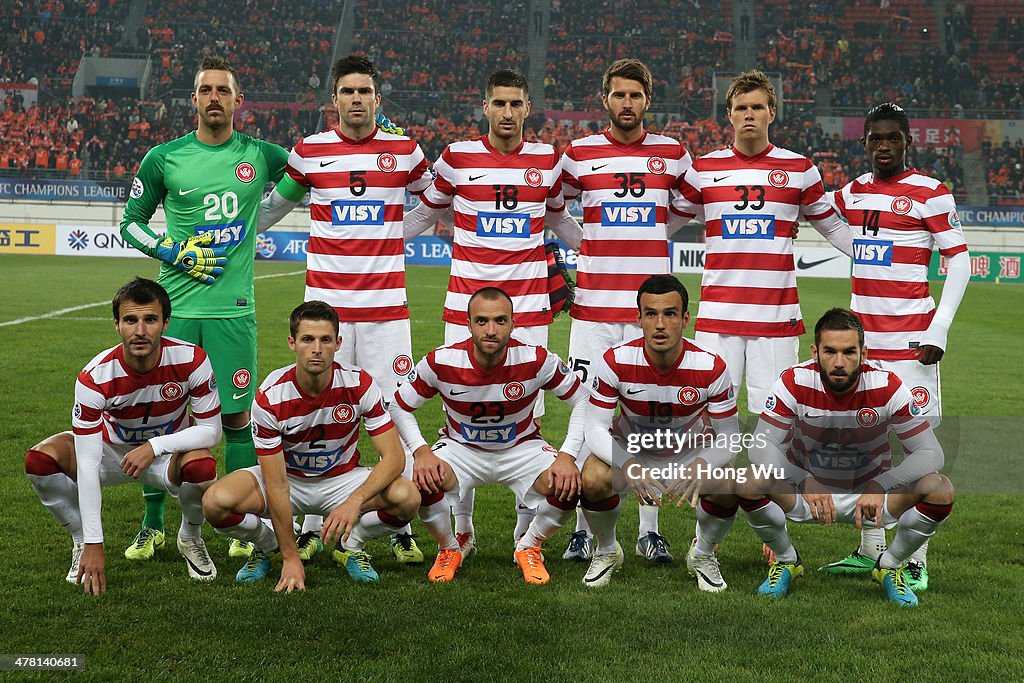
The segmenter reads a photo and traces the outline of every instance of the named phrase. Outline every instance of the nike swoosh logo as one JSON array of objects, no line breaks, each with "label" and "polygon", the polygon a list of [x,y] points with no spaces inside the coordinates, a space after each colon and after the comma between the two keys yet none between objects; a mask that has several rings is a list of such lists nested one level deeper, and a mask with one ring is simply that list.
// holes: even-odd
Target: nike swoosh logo
[{"label": "nike swoosh logo", "polygon": [[466,391],[459,391],[451,390],[450,393],[451,396],[455,396],[462,395],[470,392]]},{"label": "nike swoosh logo", "polygon": [[338,160],[333,160],[328,162],[320,161],[319,164],[321,168],[330,165],[336,162]]},{"label": "nike swoosh logo", "polygon": [[180,196],[184,196],[200,188],[196,187],[188,190],[179,189],[179,194]]},{"label": "nike swoosh logo", "polygon": [[726,176],[718,177],[713,177],[713,181],[717,183],[731,176],[727,175]]},{"label": "nike swoosh logo", "polygon": [[586,577],[583,578],[586,583],[591,583],[595,582],[599,580],[604,576],[610,572],[608,571],[614,571],[616,568],[614,564],[611,564],[602,571],[597,575],[589,579]]},{"label": "nike swoosh logo", "polygon": [[246,396],[250,392],[247,391],[240,393],[233,393],[232,396],[233,400],[238,400]]},{"label": "nike swoosh logo", "polygon": [[808,269],[826,262],[833,260],[839,256],[834,256],[828,258],[816,261],[809,262],[805,262],[802,257],[799,258],[797,265],[799,269]]},{"label": "nike swoosh logo", "polygon": [[722,586],[724,582],[716,582],[711,579],[704,573],[698,570],[697,572],[706,583],[712,586],[717,588]]},{"label": "nike swoosh logo", "polygon": [[591,169],[592,171],[596,171],[607,166],[609,164],[601,164],[603,165],[592,166]]},{"label": "nike swoosh logo", "polygon": [[860,198],[852,201],[851,202],[851,206],[859,203],[864,200],[862,199],[864,198]]},{"label": "nike swoosh logo", "polygon": [[127,404],[127,400],[123,401],[115,402],[111,402],[110,407],[112,409],[117,409],[126,405]]},{"label": "nike swoosh logo", "polygon": [[468,179],[469,181],[470,182],[474,182],[479,179],[484,177],[488,174],[482,174],[477,176],[469,175]]},{"label": "nike swoosh logo", "polygon": [[204,570],[197,566],[187,557],[183,556],[186,561],[191,568],[198,574],[202,576],[209,576],[212,574],[212,570]]},{"label": "nike swoosh logo", "polygon": [[646,390],[642,389],[639,389],[633,390],[628,389],[624,392],[628,395],[634,395],[642,392]]}]

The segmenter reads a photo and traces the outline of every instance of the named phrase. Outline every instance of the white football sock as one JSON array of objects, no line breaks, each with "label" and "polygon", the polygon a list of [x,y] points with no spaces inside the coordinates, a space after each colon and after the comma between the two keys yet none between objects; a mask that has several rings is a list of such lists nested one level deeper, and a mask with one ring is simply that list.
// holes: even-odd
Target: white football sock
[{"label": "white football sock", "polygon": [[766,504],[752,510],[744,508],[744,512],[752,529],[759,538],[774,551],[777,560],[787,564],[796,563],[798,556],[788,534],[785,512],[779,505],[769,499]]},{"label": "white football sock", "polygon": [[536,514],[526,532],[517,544],[516,549],[520,550],[541,545],[558,531],[565,523],[573,512],[573,508],[567,509],[560,508],[545,499],[537,507]]}]

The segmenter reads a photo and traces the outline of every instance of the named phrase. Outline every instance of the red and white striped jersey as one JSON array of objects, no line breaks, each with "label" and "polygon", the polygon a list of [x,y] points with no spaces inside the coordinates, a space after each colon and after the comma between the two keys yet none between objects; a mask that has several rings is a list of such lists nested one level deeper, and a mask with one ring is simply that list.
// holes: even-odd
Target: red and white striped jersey
[{"label": "red and white striped jersey", "polygon": [[941,182],[911,169],[893,178],[877,179],[870,173],[862,175],[831,196],[837,209],[855,232],[851,308],[863,323],[869,358],[883,360],[916,360],[917,346],[932,320],[935,304],[929,292],[928,271],[933,247],[937,245],[941,255],[948,257],[968,250],[953,197]]},{"label": "red and white striped jersey", "polygon": [[524,141],[518,149],[508,154],[502,154],[493,148],[485,137],[452,143],[443,151],[434,166],[437,178],[421,197],[425,205],[435,209],[452,205],[454,213],[452,264],[443,317],[444,322],[466,324],[469,297],[485,286],[499,286],[512,298],[516,325],[520,327],[547,325],[553,320],[549,307],[546,257],[544,251],[544,219],[547,211],[560,212],[563,208],[560,158],[551,145]]},{"label": "red and white striped jersey", "polygon": [[373,135],[358,141],[347,138],[334,129],[309,136],[299,141],[290,153],[286,170],[291,179],[310,190],[310,234],[307,247],[307,266],[305,300],[322,300],[335,307],[342,322],[386,321],[409,318],[405,282],[405,258],[402,225],[405,190],[419,195],[430,183],[431,177],[426,160],[418,144],[407,137],[384,132],[378,128]]},{"label": "red and white striped jersey", "polygon": [[298,477],[333,477],[349,471],[358,466],[360,456],[358,446],[360,421],[372,437],[381,434],[394,426],[383,400],[382,391],[366,371],[333,362],[331,385],[316,397],[303,392],[298,383],[295,364],[274,371],[261,383],[252,408],[252,424],[257,456],[268,456],[283,451],[288,474]]},{"label": "red and white striped jersey", "polygon": [[800,335],[805,331],[799,305],[793,251],[793,229],[801,215],[811,221],[838,220],[825,196],[820,174],[809,159],[788,150],[770,145],[764,152],[752,157],[745,156],[732,147],[707,154],[696,160],[680,186],[681,194],[674,205],[683,212],[694,213],[694,206],[703,205],[706,222],[706,253],[700,300],[695,330],[724,334],[754,337],[787,337]]},{"label": "red and white striped jersey", "polygon": [[82,436],[101,432],[104,442],[112,444],[140,445],[154,438],[175,433],[190,426],[189,407],[197,420],[219,417],[221,406],[211,365],[206,353],[194,344],[162,336],[158,366],[144,374],[138,374],[125,364],[123,346],[119,344],[96,355],[79,374],[75,387],[75,403],[72,422],[74,434]]},{"label": "red and white striped jersey", "polygon": [[913,449],[912,438],[930,429],[927,419],[920,417],[909,391],[895,373],[862,363],[856,387],[839,396],[825,388],[815,360],[785,370],[773,387],[761,416],[762,421],[790,435],[782,445],[789,461],[808,472],[824,485],[846,490],[856,489],[892,468],[892,457],[888,433],[891,426],[909,454]]},{"label": "red and white striped jersey", "polygon": [[638,141],[628,144],[621,143],[605,132],[572,141],[562,157],[563,190],[566,200],[580,196],[583,209],[583,240],[578,254],[576,285],[571,317],[587,321],[617,323],[636,322],[636,290],[648,276],[671,272],[666,226],[670,204],[670,195],[692,162],[690,155],[678,141],[667,136],[645,133]]},{"label": "red and white striped jersey", "polygon": [[591,405],[611,410],[618,404],[626,424],[620,423],[620,429],[626,433],[656,429],[670,429],[678,434],[690,433],[701,434],[708,430],[704,418],[717,420],[737,415],[735,392],[724,360],[716,354],[704,349],[689,339],[682,338],[683,350],[674,368],[662,373],[652,366],[645,352],[645,338],[641,338],[608,349],[596,365],[591,396]]},{"label": "red and white striped jersey", "polygon": [[425,356],[395,393],[395,402],[404,410],[411,413],[439,393],[445,409],[444,436],[469,446],[488,451],[497,451],[510,448],[526,440],[541,437],[533,416],[533,407],[539,391],[551,391],[562,400],[569,400],[579,392],[586,391],[577,377],[558,356],[542,347],[524,344],[514,339],[510,340],[503,363],[489,372],[480,368],[473,355],[473,339],[468,339],[460,343],[436,349]]}]

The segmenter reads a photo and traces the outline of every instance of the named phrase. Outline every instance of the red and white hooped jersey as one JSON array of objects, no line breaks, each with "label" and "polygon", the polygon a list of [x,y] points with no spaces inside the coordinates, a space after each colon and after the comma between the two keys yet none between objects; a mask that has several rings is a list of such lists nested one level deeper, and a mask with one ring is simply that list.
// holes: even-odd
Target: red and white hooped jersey
[{"label": "red and white hooped jersey", "polygon": [[574,319],[598,322],[620,323],[636,321],[635,292],[648,276],[671,272],[666,225],[670,208],[670,195],[692,163],[690,155],[676,139],[646,132],[636,143],[624,144],[614,139],[608,131],[572,141],[562,157],[563,190],[566,200],[580,196],[583,209],[583,240],[577,258],[576,288],[571,313]]},{"label": "red and white hooped jersey", "polygon": [[334,129],[309,136],[298,142],[290,153],[286,170],[291,179],[310,190],[310,234],[307,247],[307,266],[305,300],[322,300],[335,307],[342,322],[386,321],[409,318],[405,282],[405,256],[402,226],[405,192],[421,193],[432,181],[427,162],[419,146],[408,137],[387,133],[377,128],[373,135],[358,141],[347,138]]},{"label": "red and white hooped jersey", "polygon": [[706,253],[700,300],[695,330],[722,334],[755,337],[787,337],[800,335],[805,331],[799,305],[793,251],[793,230],[801,215],[813,222],[835,217],[835,212],[825,197],[820,173],[809,159],[788,150],[770,145],[763,153],[749,158],[731,147],[700,156],[686,174],[675,205],[681,212],[694,213],[693,205],[703,205],[706,224]]},{"label": "red and white hooped jersey", "polygon": [[629,423],[620,427],[625,430],[637,430],[670,428],[678,434],[689,433],[700,434],[708,431],[704,418],[721,419],[738,414],[734,388],[724,360],[716,354],[704,349],[689,339],[683,338],[683,351],[674,367],[664,372],[655,369],[646,354],[645,339],[641,338],[612,347],[605,352],[595,367],[591,402],[593,406],[610,410],[619,404],[622,417]]},{"label": "red and white hooped jersey", "polygon": [[102,432],[104,442],[114,444],[140,445],[153,438],[175,433],[190,426],[189,407],[198,420],[219,416],[221,406],[211,365],[204,350],[190,343],[169,337],[161,337],[160,360],[155,368],[144,374],[136,373],[125,364],[123,345],[118,345],[96,355],[79,374],[76,384],[72,424],[74,433],[80,436]]},{"label": "red and white hooped jersey", "polygon": [[854,489],[892,468],[892,458],[888,433],[891,426],[909,453],[908,440],[930,428],[926,419],[920,416],[909,391],[895,373],[862,363],[856,387],[841,396],[825,388],[815,360],[785,370],[773,387],[760,418],[769,425],[790,433],[783,446],[790,462],[809,472],[823,484],[843,489]]},{"label": "red and white hooped jersey", "polygon": [[436,177],[421,199],[431,209],[452,206],[454,213],[454,239],[450,279],[444,307],[443,321],[465,325],[469,298],[482,287],[498,286],[512,298],[516,325],[520,327],[547,325],[553,320],[549,305],[546,256],[544,252],[544,219],[547,211],[560,212],[563,208],[560,158],[551,145],[524,141],[517,150],[504,155],[492,147],[486,137],[452,143],[443,152],[434,165]]},{"label": "red and white hooped jersey", "polygon": [[862,175],[832,195],[837,211],[846,218],[854,232],[854,251],[851,308],[863,323],[869,358],[883,360],[913,360],[917,358],[917,346],[932,320],[935,305],[929,291],[928,270],[933,248],[937,246],[941,255],[947,257],[968,251],[953,197],[941,182],[911,169],[890,179],[877,179],[870,173]]},{"label": "red and white hooped jersey", "polygon": [[557,355],[541,347],[523,344],[514,339],[510,340],[503,363],[490,371],[482,370],[473,357],[473,339],[468,339],[456,344],[436,349],[426,355],[396,392],[395,401],[404,411],[413,412],[436,394],[440,394],[445,410],[444,436],[469,446],[490,451],[506,449],[532,438],[541,438],[532,413],[539,391],[551,391],[562,400],[568,400],[578,392],[586,391],[577,377]]},{"label": "red and white hooped jersey", "polygon": [[359,465],[358,439],[360,423],[364,423],[370,436],[381,434],[394,426],[386,407],[380,389],[366,371],[333,362],[331,385],[317,396],[310,396],[302,391],[297,382],[295,364],[274,371],[261,383],[252,408],[252,427],[257,456],[268,456],[283,450],[288,474],[299,477],[332,477],[349,471]]}]

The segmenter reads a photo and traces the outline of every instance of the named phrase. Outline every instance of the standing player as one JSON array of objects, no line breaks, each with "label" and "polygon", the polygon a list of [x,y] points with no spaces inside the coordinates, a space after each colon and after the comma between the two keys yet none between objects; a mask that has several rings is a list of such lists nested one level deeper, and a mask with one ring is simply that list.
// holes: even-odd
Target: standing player
[{"label": "standing player", "polygon": [[[939,471],[944,455],[928,420],[922,416],[911,393],[895,373],[866,364],[864,328],[852,312],[836,308],[825,313],[815,326],[812,361],[786,370],[771,389],[749,450],[751,465],[771,465],[776,472],[785,471],[771,486],[752,482],[739,487],[740,502],[755,532],[776,556],[758,593],[770,597],[785,597],[793,580],[803,573],[802,562],[787,533],[786,520],[831,524],[837,521],[879,528],[899,525],[891,546],[876,559],[871,574],[882,586],[889,601],[906,607],[918,604],[903,567],[915,550],[931,536],[953,508],[953,486]],[[907,455],[901,464],[893,468],[889,437],[890,427],[901,442]]]},{"label": "standing player", "polygon": [[[120,228],[122,236],[138,250],[163,261],[158,280],[165,286],[175,307],[168,334],[198,344],[207,352],[219,382],[225,440],[225,463],[227,472],[255,464],[256,460],[249,423],[253,381],[257,376],[257,337],[254,295],[254,259],[257,216],[265,184],[281,179],[288,153],[280,147],[233,131],[233,115],[243,99],[236,72],[225,59],[205,56],[196,75],[192,101],[198,113],[197,131],[151,149],[142,162],[133,183]],[[164,541],[164,492],[146,489],[146,513],[135,541],[125,552],[127,559],[150,559]],[[196,237],[227,252],[227,264],[221,276],[198,279],[180,267],[191,262],[182,258],[179,246]],[[147,225],[162,201],[166,215],[167,237],[161,240]],[[251,548],[232,544],[230,556],[247,556]]]},{"label": "standing player", "polygon": [[[862,141],[873,171],[856,179],[834,194],[834,205],[855,232],[851,309],[863,322],[870,363],[895,373],[911,391],[916,407],[936,425],[942,413],[938,362],[944,354],[948,331],[970,278],[970,258],[952,195],[942,183],[907,166],[906,153],[912,142],[908,118],[902,107],[885,102],[866,113]],[[870,572],[886,544],[883,528],[862,526],[860,547],[844,559],[821,567],[822,571],[839,574]],[[929,293],[928,266],[932,251],[936,246],[949,265],[938,309]],[[926,541],[907,562],[908,583],[917,593],[927,589]]]},{"label": "standing player", "polygon": [[[451,581],[465,556],[454,534],[445,493],[456,490],[463,496],[482,484],[503,484],[536,513],[525,533],[518,539],[514,556],[528,584],[545,584],[549,580],[540,545],[559,530],[576,506],[581,483],[576,461],[583,438],[583,426],[588,392],[568,366],[542,346],[524,344],[511,338],[514,327],[512,299],[501,289],[489,287],[476,292],[469,300],[467,313],[470,339],[436,349],[423,358],[397,392],[390,411],[406,442],[414,446],[414,480],[422,495],[421,520],[438,542],[439,552],[427,578],[435,582]],[[532,411],[541,390],[550,391],[573,406],[565,442],[557,451],[542,438]],[[445,423],[439,440],[430,448],[411,413],[439,393],[445,408]]]},{"label": "standing player", "polygon": [[727,94],[728,117],[736,132],[733,146],[701,156],[687,173],[675,206],[683,213],[695,214],[703,207],[706,226],[706,254],[694,341],[724,357],[737,390],[745,374],[749,412],[759,413],[775,380],[783,370],[798,363],[798,336],[805,332],[799,304],[793,252],[793,231],[802,215],[837,248],[850,256],[852,239],[849,227],[839,218],[826,199],[819,172],[810,159],[770,144],[768,129],[776,114],[774,87],[766,75],[756,69],[733,78]]},{"label": "standing player", "polygon": [[[561,165],[558,154],[551,145],[523,140],[523,126],[530,111],[529,88],[525,78],[512,70],[499,70],[488,78],[482,110],[489,121],[489,133],[479,138],[449,144],[434,165],[436,178],[423,194],[421,204],[405,218],[405,237],[413,237],[433,226],[449,207],[454,211],[451,273],[443,313],[446,346],[468,339],[469,334],[464,321],[469,298],[482,287],[499,286],[511,296],[517,315],[515,338],[524,343],[546,348],[552,315],[549,306],[547,268],[544,247],[545,214],[559,214],[557,225],[561,237],[574,249],[580,244],[580,226],[567,214],[562,196]],[[456,506],[456,524],[461,546],[467,554],[473,548],[472,496]],[[532,513],[521,508],[517,531],[523,531]],[[543,401],[538,402],[536,417],[543,415]]]},{"label": "standing player", "polygon": [[[303,590],[305,577],[291,522],[293,514],[327,515],[321,534],[324,542],[341,547],[341,563],[355,582],[371,582],[379,580],[364,549],[366,540],[385,535],[408,524],[419,506],[419,495],[410,481],[400,476],[405,463],[402,447],[378,385],[366,371],[339,363],[335,355],[341,342],[337,313],[330,304],[314,300],[298,305],[291,314],[289,346],[296,356],[296,363],[270,373],[258,390],[253,409],[253,429],[260,465],[228,475],[209,490],[202,502],[210,521],[220,533],[255,544],[256,548],[235,579],[240,582],[255,582],[267,577],[271,564],[269,554],[280,550],[283,565],[277,591]],[[374,467],[359,467],[359,424],[364,423],[381,461]],[[273,531],[259,520],[270,516]]]},{"label": "standing player", "polygon": [[[650,275],[671,272],[667,227],[671,193],[692,163],[690,155],[680,143],[671,137],[649,133],[644,130],[644,116],[651,103],[652,75],[646,66],[637,59],[622,59],[612,63],[603,76],[602,101],[611,123],[607,131],[573,141],[563,154],[563,192],[566,200],[579,197],[583,208],[583,239],[579,250],[569,347],[569,362],[585,384],[590,381],[591,368],[611,346],[640,337],[634,299],[638,287]],[[667,540],[658,533],[658,507],[641,505],[636,554],[659,564],[672,561]],[[589,561],[593,546],[583,515],[577,517],[577,528],[563,557],[577,561]]]},{"label": "standing player", "polygon": [[[332,99],[339,116],[339,127],[301,139],[289,155],[287,173],[264,203],[265,214],[261,216],[261,230],[270,226],[294,208],[306,193],[310,191],[310,235],[308,247],[305,300],[324,300],[338,311],[344,343],[338,351],[338,361],[344,365],[356,365],[371,373],[389,403],[399,382],[412,368],[410,320],[405,285],[405,263],[402,225],[405,191],[420,195],[432,180],[424,154],[415,142],[403,135],[386,132],[376,126],[375,115],[380,103],[376,69],[365,57],[350,55],[336,61],[331,72],[334,87]],[[391,537],[391,550],[401,563],[418,563],[424,561],[409,528]],[[320,518],[306,517],[300,542],[306,560],[316,551]],[[409,455],[407,476],[411,476],[411,459]]]},{"label": "standing player", "polygon": [[[686,499],[696,508],[698,533],[686,555],[687,566],[702,591],[719,592],[727,589],[714,551],[734,522],[737,509],[732,476],[712,481],[707,469],[727,466],[734,453],[723,445],[739,434],[735,395],[724,359],[687,340],[682,333],[689,322],[688,295],[682,284],[672,275],[653,275],[641,284],[635,297],[642,337],[609,348],[593,367],[595,389],[587,417],[586,440],[593,454],[584,463],[582,505],[598,544],[583,582],[588,588],[606,585],[625,559],[614,532],[621,509],[620,495],[631,488],[647,504],[660,505],[663,498],[680,495],[679,505]],[[622,408],[618,428],[630,445],[624,454],[614,443],[611,432],[616,405]],[[643,438],[671,436],[672,446],[656,449],[640,448]]]},{"label": "standing player", "polygon": [[183,518],[177,539],[178,550],[186,559],[189,575],[196,580],[214,580],[217,572],[201,537],[203,492],[216,479],[216,463],[210,451],[221,439],[220,405],[211,364],[201,347],[165,337],[172,305],[166,291],[154,281],[137,278],[121,287],[112,300],[113,316],[121,344],[99,353],[79,374],[75,388],[73,431],[53,435],[28,451],[24,468],[40,501],[71,535],[74,544],[67,582],[83,584],[85,592],[98,595],[106,590],[105,563],[101,514],[101,487],[136,482],[173,493],[180,501]]}]

